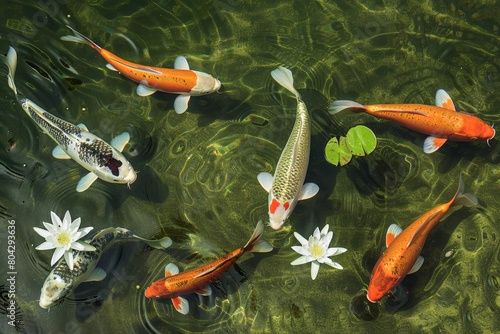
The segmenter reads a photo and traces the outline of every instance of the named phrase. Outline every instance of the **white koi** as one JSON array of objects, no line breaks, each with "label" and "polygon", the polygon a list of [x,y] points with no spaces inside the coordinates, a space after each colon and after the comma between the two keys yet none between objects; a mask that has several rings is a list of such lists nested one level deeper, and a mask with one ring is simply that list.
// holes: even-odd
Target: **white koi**
[{"label": "white koi", "polygon": [[285,221],[290,215],[299,200],[309,199],[317,194],[319,187],[314,183],[304,183],[309,161],[310,149],[310,122],[307,108],[300,95],[293,85],[293,77],[291,71],[283,67],[279,67],[271,72],[273,79],[285,88],[294,94],[297,100],[297,106],[296,119],[290,136],[284,148],[277,165],[274,176],[266,172],[258,173],[258,180],[261,185],[269,194],[268,198],[270,226],[277,231],[282,228]]}]

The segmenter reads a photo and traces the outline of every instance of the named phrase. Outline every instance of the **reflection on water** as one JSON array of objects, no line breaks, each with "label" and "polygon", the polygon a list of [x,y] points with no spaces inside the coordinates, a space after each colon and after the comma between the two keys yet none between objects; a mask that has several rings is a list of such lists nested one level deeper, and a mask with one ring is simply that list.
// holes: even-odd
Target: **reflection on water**
[{"label": "reflection on water", "polygon": [[[16,220],[17,300],[20,332],[154,332],[325,332],[332,328],[349,328],[356,332],[491,332],[500,327],[500,264],[498,216],[498,188],[500,146],[495,139],[491,143],[446,143],[438,152],[426,156],[422,151],[423,135],[364,114],[330,117],[325,109],[334,98],[349,99],[364,103],[434,103],[434,94],[439,87],[447,90],[459,109],[474,113],[489,123],[499,123],[499,21],[496,1],[487,3],[395,1],[357,2],[309,1],[252,3],[245,1],[213,0],[202,6],[196,1],[111,2],[104,0],[82,3],[63,1],[34,4],[21,0],[9,0],[0,10],[4,19],[0,26],[0,49],[3,54],[11,44],[18,50],[20,60],[16,80],[20,91],[55,115],[76,124],[84,122],[90,131],[107,141],[126,130],[132,135],[124,153],[140,174],[132,189],[97,181],[86,193],[75,193],[76,183],[86,172],[73,161],[57,161],[50,155],[55,144],[23,112],[6,84],[6,67],[0,66],[2,120],[0,124],[0,218]],[[149,301],[143,295],[145,287],[162,276],[166,263],[175,262],[183,271],[200,265],[244,244],[258,220],[267,218],[267,195],[257,182],[258,172],[273,171],[295,118],[295,102],[270,78],[270,71],[280,64],[290,68],[312,117],[312,150],[307,180],[318,184],[321,190],[315,198],[298,204],[286,229],[278,232],[267,229],[264,237],[276,247],[272,254],[246,254],[213,286],[214,297],[187,296],[192,312],[185,317],[173,310],[169,301]],[[171,237],[175,244],[164,252],[126,243],[113,246],[100,261],[109,274],[105,281],[82,284],[68,300],[48,313],[37,305],[41,287],[49,270],[51,252],[32,249],[42,241],[31,228],[49,220],[50,210],[62,215],[66,210],[97,230],[110,226],[123,226],[147,238]],[[447,201],[454,192],[461,172],[467,188],[479,198],[480,206],[451,213],[431,232],[423,252],[425,263],[418,272],[405,278],[402,289],[380,305],[367,304],[364,295],[372,267],[384,249],[385,230],[392,222],[405,226],[435,205]],[[142,64],[171,67],[176,56],[185,55],[192,68],[212,74],[224,83],[220,93],[192,98],[189,110],[181,116],[172,111],[175,95],[158,93],[144,99],[135,94],[136,84],[105,68],[105,61],[90,47],[60,41],[58,37],[69,34],[65,24],[69,24],[119,56]],[[305,236],[328,223],[335,234],[331,245],[349,249],[342,257],[343,271],[325,268],[315,281],[310,280],[310,267],[289,265],[297,256],[291,249],[294,230]],[[355,124],[367,124],[379,138],[379,146],[369,157],[359,157],[341,169],[326,164],[322,147],[333,136],[343,135]],[[2,286],[0,313],[5,313],[5,290]],[[2,319],[0,332],[14,332]],[[7,228],[1,228],[0,237],[7,241]],[[5,269],[6,255],[1,255],[0,264]],[[407,290],[410,298],[402,303]]]}]

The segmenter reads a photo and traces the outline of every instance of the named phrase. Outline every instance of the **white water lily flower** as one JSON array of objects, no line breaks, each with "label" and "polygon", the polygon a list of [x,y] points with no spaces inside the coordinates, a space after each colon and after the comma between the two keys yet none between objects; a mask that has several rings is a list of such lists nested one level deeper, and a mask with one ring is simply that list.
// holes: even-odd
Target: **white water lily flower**
[{"label": "white water lily flower", "polygon": [[47,240],[35,248],[38,250],[43,250],[56,249],[51,260],[51,267],[64,255],[67,264],[72,271],[73,267],[73,261],[72,250],[83,251],[96,251],[95,247],[83,241],[77,241],[89,233],[94,227],[88,227],[79,229],[81,221],[80,218],[75,219],[72,223],[70,213],[71,212],[67,211],[62,221],[55,213],[51,211],[52,224],[42,222],[46,229],[46,230],[40,228],[34,227],[34,230]]},{"label": "white water lily flower", "polygon": [[343,269],[343,267],[338,263],[333,261],[328,257],[341,254],[348,250],[345,248],[328,248],[333,236],[333,232],[329,231],[329,226],[327,223],[320,233],[319,228],[316,228],[313,234],[307,240],[298,233],[294,232],[295,237],[301,244],[301,246],[294,246],[291,248],[302,256],[290,263],[293,265],[298,265],[311,262],[311,277],[314,281],[317,276],[319,270],[320,264],[324,263],[334,268]]}]

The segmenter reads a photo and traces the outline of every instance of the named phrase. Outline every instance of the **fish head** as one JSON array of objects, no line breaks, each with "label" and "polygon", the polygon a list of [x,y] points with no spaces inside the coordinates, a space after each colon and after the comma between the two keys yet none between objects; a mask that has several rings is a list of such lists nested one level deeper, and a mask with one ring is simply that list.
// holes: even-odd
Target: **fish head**
[{"label": "fish head", "polygon": [[281,201],[271,195],[269,203],[269,225],[275,230],[280,230],[283,226],[285,221],[288,217],[292,211],[294,207],[294,201]]},{"label": "fish head", "polygon": [[[392,274],[387,273],[385,269],[390,268],[390,265],[385,265],[382,255],[377,262],[373,270],[368,287],[367,292],[367,297],[368,301],[374,303],[382,299],[385,295],[391,291],[402,281],[406,274],[402,275],[398,275]],[[389,269],[391,272],[393,271]]]},{"label": "fish head", "polygon": [[126,167],[122,169],[121,174],[123,182],[128,184],[129,185],[135,182],[137,178],[137,173],[128,161],[127,162]]},{"label": "fish head", "polygon": [[41,292],[39,303],[40,307],[47,309],[52,307],[63,301],[62,300],[72,291],[74,285],[73,283],[73,279],[68,277],[64,275],[60,275],[54,272],[51,272],[45,281],[42,287]]},{"label": "fish head", "polygon": [[190,95],[203,95],[219,91],[221,87],[221,82],[209,74],[203,72],[195,71],[197,77],[197,81],[195,86],[191,90]]},{"label": "fish head", "polygon": [[169,291],[165,284],[165,278],[158,280],[151,284],[145,291],[145,297],[150,298],[154,298],[163,299],[175,297],[173,293]]}]

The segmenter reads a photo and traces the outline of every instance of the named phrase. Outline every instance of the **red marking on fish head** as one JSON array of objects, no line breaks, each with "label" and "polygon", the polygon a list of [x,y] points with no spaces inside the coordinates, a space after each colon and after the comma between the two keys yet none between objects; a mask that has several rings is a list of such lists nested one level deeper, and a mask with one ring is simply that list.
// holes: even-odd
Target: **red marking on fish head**
[{"label": "red marking on fish head", "polygon": [[275,213],[277,208],[280,206],[280,202],[275,198],[273,198],[269,207],[269,211],[272,215],[273,214]]},{"label": "red marking on fish head", "polygon": [[288,201],[283,204],[283,205],[286,211],[287,210],[288,210],[290,206],[290,204]]}]

